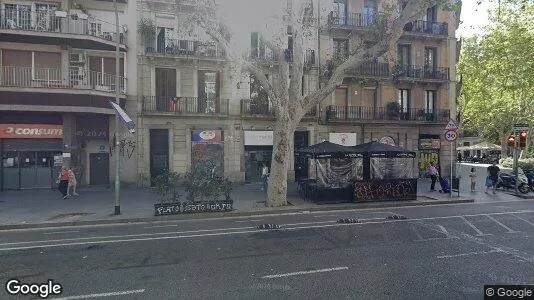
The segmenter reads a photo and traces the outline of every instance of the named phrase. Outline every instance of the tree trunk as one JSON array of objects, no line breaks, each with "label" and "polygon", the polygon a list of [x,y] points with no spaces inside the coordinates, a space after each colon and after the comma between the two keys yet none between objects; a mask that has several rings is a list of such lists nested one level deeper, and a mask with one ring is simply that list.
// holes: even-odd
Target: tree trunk
[{"label": "tree trunk", "polygon": [[290,141],[294,134],[294,130],[290,123],[283,120],[277,120],[275,126],[273,134],[274,139],[273,144],[273,152],[269,180],[266,205],[270,207],[274,207],[287,205],[287,174],[290,156]]}]

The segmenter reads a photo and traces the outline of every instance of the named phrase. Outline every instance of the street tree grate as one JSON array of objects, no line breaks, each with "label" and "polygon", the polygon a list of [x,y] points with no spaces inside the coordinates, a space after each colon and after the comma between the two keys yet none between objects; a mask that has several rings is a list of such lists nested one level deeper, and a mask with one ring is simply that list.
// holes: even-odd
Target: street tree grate
[{"label": "street tree grate", "polygon": [[349,218],[343,218],[336,221],[339,223],[361,223],[361,221],[357,219]]},{"label": "street tree grate", "polygon": [[262,224],[257,226],[258,229],[280,229],[281,227],[279,225],[273,224]]},{"label": "street tree grate", "polygon": [[391,219],[396,220],[404,220],[408,219],[408,218],[402,215],[398,215],[394,214],[393,215],[387,216],[386,219],[393,220]]}]

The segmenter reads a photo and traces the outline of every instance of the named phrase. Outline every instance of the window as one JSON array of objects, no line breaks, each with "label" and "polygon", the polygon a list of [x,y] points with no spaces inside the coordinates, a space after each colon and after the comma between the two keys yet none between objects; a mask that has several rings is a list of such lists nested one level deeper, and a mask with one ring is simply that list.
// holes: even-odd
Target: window
[{"label": "window", "polygon": [[432,71],[437,68],[436,56],[437,58],[437,49],[435,48],[429,47],[425,47],[425,57],[424,55],[425,61],[425,70]]},{"label": "window", "polygon": [[427,22],[432,23],[436,22],[437,18],[437,10],[436,6],[434,6],[432,7],[427,9],[427,13],[424,15],[423,20],[423,21]]},{"label": "window", "polygon": [[92,22],[91,24],[90,22],[90,34],[93,36],[102,36],[102,24],[100,23],[96,23]]},{"label": "window", "polygon": [[166,68],[155,68],[156,105],[158,111],[168,111],[174,107],[169,106],[169,101],[176,96],[177,86],[177,76],[176,69]]},{"label": "window", "polygon": [[344,59],[348,57],[348,40],[346,39],[334,39],[333,55],[334,59]]},{"label": "window", "polygon": [[57,9],[57,4],[36,4],[36,30],[43,31],[48,31],[55,30],[54,26],[59,25],[55,18],[55,12]]},{"label": "window", "polygon": [[432,90],[425,90],[425,113],[430,114],[434,113],[435,103],[437,92]]},{"label": "window", "polygon": [[334,0],[333,7],[333,17],[337,20],[337,24],[340,25],[346,25],[346,17],[347,13],[346,4],[346,0]]},{"label": "window", "polygon": [[[250,101],[251,99],[250,108],[250,112],[253,114],[267,114],[269,111],[270,101],[267,93],[264,89],[260,82],[256,79],[254,75],[250,75]],[[267,79],[269,78],[267,73],[266,75]]]},{"label": "window", "polygon": [[158,27],[157,30],[157,52],[160,53],[164,53],[173,49],[169,49],[174,46],[174,30],[171,28]]},{"label": "window", "polygon": [[366,0],[364,1],[363,20],[363,25],[366,26],[370,26],[374,24],[375,20],[375,15],[377,11],[377,5],[375,1],[370,0]]},{"label": "window", "polygon": [[410,90],[406,89],[399,89],[398,92],[398,101],[400,108],[401,112],[406,113],[407,113],[410,107]]},{"label": "window", "polygon": [[198,105],[197,112],[206,114],[213,113],[217,112],[217,108],[219,93],[219,73],[215,71],[198,71]]},{"label": "window", "polygon": [[410,66],[411,64],[411,46],[409,45],[398,45],[398,64],[402,66]]},{"label": "window", "polygon": [[251,35],[251,58],[257,58],[262,59],[273,60],[275,59],[274,52],[265,45],[263,41],[262,42],[258,32],[253,32]]},{"label": "window", "polygon": [[5,4],[5,8],[4,12],[6,21],[6,27],[10,29],[23,29],[27,30],[31,29],[31,5],[13,4]]}]

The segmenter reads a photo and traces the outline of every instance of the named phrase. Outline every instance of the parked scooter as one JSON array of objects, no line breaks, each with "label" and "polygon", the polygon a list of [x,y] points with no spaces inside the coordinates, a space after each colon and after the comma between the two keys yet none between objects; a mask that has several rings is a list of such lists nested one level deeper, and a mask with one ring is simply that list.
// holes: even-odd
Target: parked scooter
[{"label": "parked scooter", "polygon": [[[515,189],[517,175],[513,174],[500,173],[496,188],[511,189]],[[528,183],[528,179],[523,172],[519,172],[518,181],[519,179],[519,184],[518,188],[519,192],[523,193],[524,194],[528,193],[530,189]]]}]

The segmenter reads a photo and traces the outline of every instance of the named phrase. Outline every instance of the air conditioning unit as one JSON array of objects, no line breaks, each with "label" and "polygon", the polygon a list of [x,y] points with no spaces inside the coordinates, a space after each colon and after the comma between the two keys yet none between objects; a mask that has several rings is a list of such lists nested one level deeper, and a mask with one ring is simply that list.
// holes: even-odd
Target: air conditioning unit
[{"label": "air conditioning unit", "polygon": [[69,57],[69,62],[72,63],[85,63],[85,58],[83,54],[70,54]]}]

